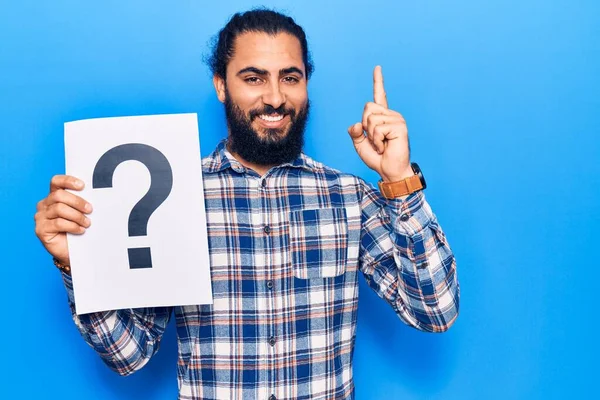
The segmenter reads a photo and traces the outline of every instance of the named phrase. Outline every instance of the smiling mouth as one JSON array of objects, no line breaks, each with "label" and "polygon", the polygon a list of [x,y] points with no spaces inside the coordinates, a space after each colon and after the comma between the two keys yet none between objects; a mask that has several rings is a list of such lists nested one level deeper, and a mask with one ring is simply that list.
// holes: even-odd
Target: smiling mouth
[{"label": "smiling mouth", "polygon": [[258,115],[258,119],[259,118],[264,121],[269,122],[277,122],[282,120],[285,116],[286,115],[280,114],[271,115],[261,114],[263,115]]},{"label": "smiling mouth", "polygon": [[285,126],[290,123],[290,118],[289,114],[283,113],[278,113],[274,114],[260,114],[256,116],[255,120],[258,125],[264,129],[281,129]]}]

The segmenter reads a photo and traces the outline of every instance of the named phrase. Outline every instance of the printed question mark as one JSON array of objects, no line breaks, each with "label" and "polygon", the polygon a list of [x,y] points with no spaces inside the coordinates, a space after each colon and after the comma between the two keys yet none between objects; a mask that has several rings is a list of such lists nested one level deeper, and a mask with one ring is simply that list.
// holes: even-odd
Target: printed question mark
[{"label": "printed question mark", "polygon": [[[157,149],[148,145],[136,143],[130,143],[117,146],[109,150],[101,156],[94,169],[92,187],[96,189],[101,188],[112,188],[113,175],[117,166],[125,161],[133,160],[141,162],[148,168],[151,178],[151,182],[149,190],[133,208],[129,216],[128,225],[129,236],[146,236],[148,221],[153,212],[159,207],[170,194],[173,182],[172,169],[166,157]],[[141,248],[128,248],[129,265],[131,269],[152,268],[151,252],[149,247]]]}]

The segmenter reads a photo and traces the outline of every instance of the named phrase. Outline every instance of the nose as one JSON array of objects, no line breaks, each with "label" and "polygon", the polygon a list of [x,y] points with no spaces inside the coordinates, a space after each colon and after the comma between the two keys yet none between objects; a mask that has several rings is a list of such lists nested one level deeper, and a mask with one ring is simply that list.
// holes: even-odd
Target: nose
[{"label": "nose", "polygon": [[268,85],[262,97],[263,103],[272,106],[273,108],[277,108],[284,104],[286,100],[286,95],[282,92],[278,80]]}]

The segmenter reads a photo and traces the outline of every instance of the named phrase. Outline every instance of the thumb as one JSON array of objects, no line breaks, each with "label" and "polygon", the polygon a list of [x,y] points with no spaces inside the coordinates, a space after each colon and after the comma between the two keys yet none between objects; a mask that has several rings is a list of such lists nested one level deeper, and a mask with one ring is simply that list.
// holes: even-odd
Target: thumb
[{"label": "thumb", "polygon": [[348,128],[348,132],[352,139],[354,143],[354,144],[358,144],[362,142],[365,138],[363,131],[363,127],[362,123],[356,123]]}]

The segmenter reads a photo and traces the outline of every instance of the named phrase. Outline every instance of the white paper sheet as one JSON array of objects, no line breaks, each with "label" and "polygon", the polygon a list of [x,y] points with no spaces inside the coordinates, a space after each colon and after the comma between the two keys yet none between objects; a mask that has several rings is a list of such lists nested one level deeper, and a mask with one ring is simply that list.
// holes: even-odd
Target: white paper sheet
[{"label": "white paper sheet", "polygon": [[[66,173],[85,181],[85,189],[75,193],[90,202],[94,209],[90,217],[92,224],[83,235],[68,235],[68,242],[77,314],[83,314],[92,312],[142,307],[211,304],[212,300],[208,246],[197,118],[196,114],[178,114],[92,119],[65,123],[65,141]],[[133,209],[149,190],[151,181],[150,169],[156,171],[155,182],[168,190],[168,166],[171,170],[172,185],[167,197],[148,218],[140,215],[135,224],[138,228],[148,220],[146,235],[138,231],[130,236],[129,219]],[[150,247],[151,267],[144,263],[145,268],[131,268],[128,248]],[[105,187],[112,168],[112,187],[94,188],[94,173],[96,169],[96,186],[100,186],[103,178]],[[140,161],[128,160],[132,156],[148,161],[149,168]],[[96,168],[100,163],[105,168]]]}]

